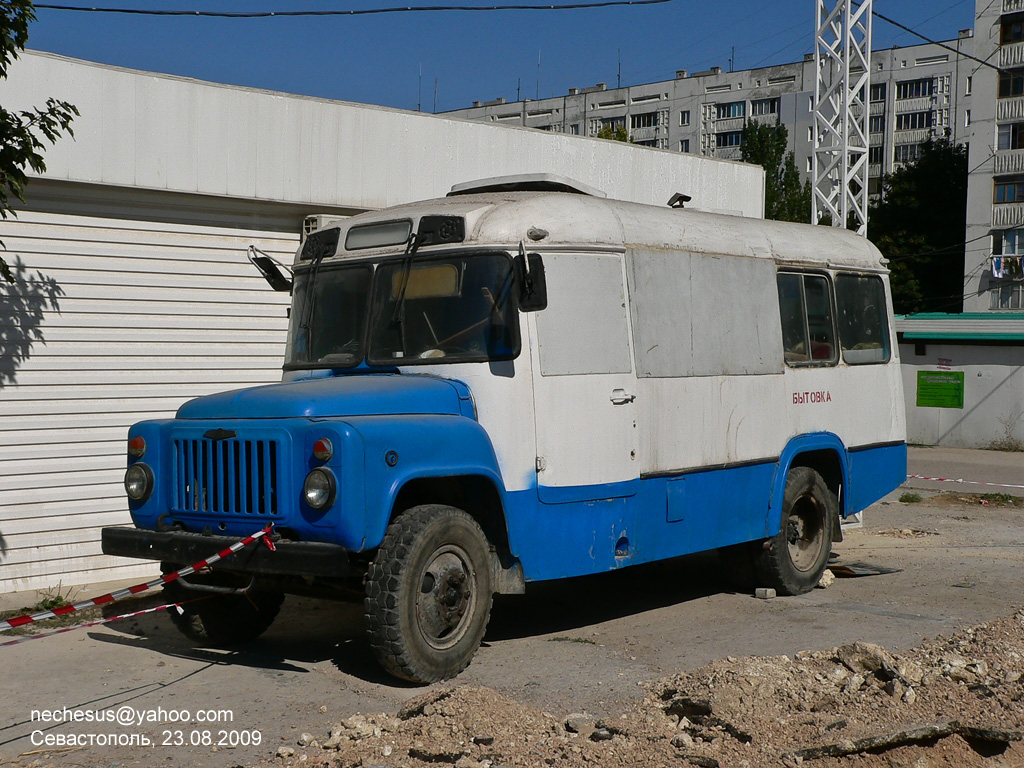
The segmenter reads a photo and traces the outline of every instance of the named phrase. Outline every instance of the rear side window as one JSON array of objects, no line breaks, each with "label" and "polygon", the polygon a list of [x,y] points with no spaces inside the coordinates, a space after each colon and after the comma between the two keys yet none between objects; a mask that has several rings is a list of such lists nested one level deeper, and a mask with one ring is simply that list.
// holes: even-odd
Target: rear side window
[{"label": "rear side window", "polygon": [[834,364],[837,360],[832,304],[828,279],[821,275],[790,273],[779,273],[778,286],[785,362],[790,365],[817,365]]},{"label": "rear side window", "polygon": [[882,278],[875,276],[851,275],[839,275],[836,279],[836,296],[839,332],[844,361],[850,365],[888,362],[890,357],[889,338],[885,293]]}]

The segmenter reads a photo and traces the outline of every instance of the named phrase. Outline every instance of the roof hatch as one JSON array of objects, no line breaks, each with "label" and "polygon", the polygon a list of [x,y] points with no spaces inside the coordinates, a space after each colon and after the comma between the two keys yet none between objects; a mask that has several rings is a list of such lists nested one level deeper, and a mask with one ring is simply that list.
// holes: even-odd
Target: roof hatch
[{"label": "roof hatch", "polygon": [[539,192],[561,192],[579,194],[601,198],[607,198],[607,193],[572,179],[548,173],[534,173],[496,177],[461,183],[453,186],[448,194],[449,197],[463,195],[493,192],[528,191]]}]

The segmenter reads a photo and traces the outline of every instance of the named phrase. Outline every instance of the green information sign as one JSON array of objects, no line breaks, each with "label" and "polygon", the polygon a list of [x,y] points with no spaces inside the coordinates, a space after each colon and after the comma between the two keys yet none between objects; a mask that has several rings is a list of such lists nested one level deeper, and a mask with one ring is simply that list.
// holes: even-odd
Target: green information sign
[{"label": "green information sign", "polygon": [[964,405],[964,373],[951,371],[919,371],[917,379],[917,396],[916,403],[918,407],[955,408],[963,409]]}]

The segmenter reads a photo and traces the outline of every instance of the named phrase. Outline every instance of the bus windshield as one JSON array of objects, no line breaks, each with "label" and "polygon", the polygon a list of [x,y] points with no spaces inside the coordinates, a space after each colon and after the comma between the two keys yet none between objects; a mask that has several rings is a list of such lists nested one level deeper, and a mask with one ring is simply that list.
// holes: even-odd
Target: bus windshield
[{"label": "bus windshield", "polygon": [[479,253],[387,261],[378,265],[312,268],[295,274],[293,306],[285,368],[350,368],[365,361],[372,366],[386,366],[511,360],[519,353],[520,344],[514,295],[512,260],[507,253]]}]

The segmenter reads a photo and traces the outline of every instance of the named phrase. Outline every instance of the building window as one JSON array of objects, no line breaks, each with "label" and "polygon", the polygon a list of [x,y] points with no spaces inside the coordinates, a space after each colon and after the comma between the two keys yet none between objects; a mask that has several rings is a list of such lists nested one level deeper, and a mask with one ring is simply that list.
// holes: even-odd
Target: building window
[{"label": "building window", "polygon": [[897,82],[896,87],[896,100],[919,98],[932,96],[933,92],[933,79],[931,78]]},{"label": "building window", "polygon": [[569,133],[572,135],[580,135],[580,124],[569,124]]},{"label": "building window", "polygon": [[871,85],[870,90],[870,102],[880,102],[885,101],[887,84],[883,82],[878,84]]},{"label": "building window", "polygon": [[1003,45],[1024,42],[1024,19],[1019,14],[1002,19],[1001,23],[1000,40],[1000,44]]},{"label": "building window", "polygon": [[684,139],[680,141],[679,147],[679,151],[683,153],[690,153],[690,139]]},{"label": "building window", "polygon": [[807,173],[812,175],[813,171],[813,157],[809,156],[807,159],[806,165]]},{"label": "building window", "polygon": [[[1000,241],[994,244],[994,255],[1007,255],[1011,256],[1020,255],[1024,255],[1024,230],[1017,229],[1004,231],[1001,238],[994,238]],[[1001,246],[1001,250],[996,249]]]},{"label": "building window", "polygon": [[896,125],[895,127],[897,131],[908,130],[916,130],[931,127],[933,123],[933,113],[929,111],[922,112],[904,113],[896,116]]},{"label": "building window", "polygon": [[690,125],[690,110],[684,110],[679,113],[679,125],[684,127]]},{"label": "building window", "polygon": [[883,133],[885,130],[885,115],[878,115],[876,116],[870,116],[869,121],[869,133]]},{"label": "building window", "polygon": [[1000,150],[1009,150],[1024,149],[1024,122],[999,125],[997,131],[997,148]]},{"label": "building window", "polygon": [[745,102],[740,101],[720,104],[716,104],[716,118],[720,119],[741,118],[745,116]]},{"label": "building window", "polygon": [[750,114],[753,116],[770,115],[776,115],[779,111],[779,98],[771,98],[767,99],[755,100],[751,102],[751,110]]},{"label": "building window", "polygon": [[602,130],[607,129],[614,131],[620,129],[625,129],[625,116],[620,117],[604,118],[600,119],[600,126]]},{"label": "building window", "polygon": [[996,287],[990,290],[990,309],[995,310],[1019,310],[1021,307],[1021,290],[1022,286],[1018,284],[1004,284]]},{"label": "building window", "polygon": [[972,92],[973,78],[972,76],[968,76],[966,79],[965,91],[965,95],[971,95]]},{"label": "building window", "polygon": [[999,76],[998,98],[1007,98],[1018,97],[1024,95],[1024,69],[1002,70]]},{"label": "building window", "polygon": [[814,126],[809,126],[807,130],[807,141],[813,144],[814,140]]},{"label": "building window", "polygon": [[894,162],[899,163],[908,163],[916,161],[920,155],[921,144],[898,144],[894,146]]},{"label": "building window", "polygon": [[883,161],[883,146],[879,145],[869,147],[868,153],[869,159],[869,164],[881,164]]},{"label": "building window", "polygon": [[658,113],[654,111],[645,113],[631,115],[630,120],[631,129],[649,128],[658,126]]},{"label": "building window", "polygon": [[971,110],[969,109],[965,111],[965,127],[969,127],[971,124]]},{"label": "building window", "polygon": [[1005,180],[996,180],[995,186],[994,203],[1005,203],[1024,202],[1024,179],[1009,179]]},{"label": "building window", "polygon": [[637,146],[653,147],[656,148],[659,146],[659,141],[656,139],[647,140],[633,141],[632,143]]},{"label": "building window", "polygon": [[739,147],[742,143],[742,131],[729,131],[727,132],[719,133],[715,135],[715,146],[719,148],[730,147]]}]

